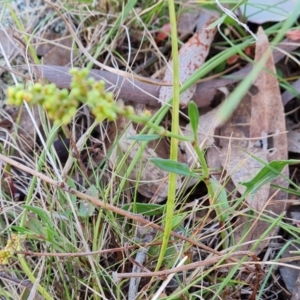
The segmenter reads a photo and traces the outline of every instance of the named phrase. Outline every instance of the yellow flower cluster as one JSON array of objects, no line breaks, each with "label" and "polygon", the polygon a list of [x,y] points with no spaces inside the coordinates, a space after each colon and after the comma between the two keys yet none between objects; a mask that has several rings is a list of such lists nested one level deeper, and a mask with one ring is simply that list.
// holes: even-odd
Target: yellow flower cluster
[{"label": "yellow flower cluster", "polygon": [[21,240],[19,235],[12,234],[11,239],[7,241],[7,244],[4,249],[0,250],[0,264],[2,265],[10,263],[8,262],[9,258],[11,258],[15,251],[19,250],[20,248],[20,240]]},{"label": "yellow flower cluster", "polygon": [[76,69],[72,69],[70,72],[72,79],[70,86],[70,91],[66,89],[60,89],[54,84],[49,84],[43,85],[39,83],[36,83],[27,87],[26,89],[20,85],[8,88],[7,97],[8,95],[7,104],[16,105],[20,106],[25,101],[32,105],[39,104],[43,106],[47,112],[49,117],[57,123],[61,123],[66,124],[70,122],[80,104],[87,104],[98,121],[101,121],[105,119],[114,120],[116,119],[119,113],[124,113],[124,107],[117,102],[114,101],[113,93],[105,91],[105,83],[102,81],[98,82],[91,78],[87,78],[89,73],[87,69],[80,70]]}]

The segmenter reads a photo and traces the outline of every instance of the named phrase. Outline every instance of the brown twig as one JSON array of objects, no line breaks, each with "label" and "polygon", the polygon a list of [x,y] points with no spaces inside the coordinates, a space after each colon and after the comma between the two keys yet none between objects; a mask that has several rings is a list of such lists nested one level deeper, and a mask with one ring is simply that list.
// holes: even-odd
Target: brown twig
[{"label": "brown twig", "polygon": [[[154,276],[163,277],[163,278],[169,275],[169,274],[183,272],[181,271],[193,269],[204,266],[210,265],[221,261],[222,260],[226,260],[230,259],[234,256],[241,255],[253,256],[255,254],[254,253],[247,251],[238,251],[234,253],[229,254],[231,255],[226,254],[210,258],[206,260],[192,263],[166,270],[154,272],[150,272],[128,273],[115,273],[115,275],[114,275],[117,279],[135,277],[150,277]],[[225,267],[224,263],[221,267]],[[232,265],[232,263],[229,264]]]},{"label": "brown twig", "polygon": [[[159,81],[152,80],[151,84],[145,80],[141,80],[140,76],[135,78],[133,73],[131,78],[129,73],[125,76],[123,74],[117,74],[114,72],[92,69],[90,75],[97,80],[105,80],[107,89],[114,92],[118,98],[122,99],[126,102],[132,102],[150,105],[156,107],[161,106],[158,98],[161,85]],[[244,68],[229,75],[225,78],[218,78],[207,81],[206,80],[197,84],[196,91],[192,98],[199,107],[206,107],[210,105],[219,88],[235,83],[243,79],[252,70],[252,65],[249,64]],[[57,66],[36,66],[44,78],[55,84],[60,88],[69,88],[71,77],[69,74],[69,68]],[[290,41],[289,39],[286,39],[273,50],[273,55],[275,63],[276,63],[284,57],[286,52],[288,53],[299,47],[299,43]],[[279,49],[283,49],[282,53]]]}]

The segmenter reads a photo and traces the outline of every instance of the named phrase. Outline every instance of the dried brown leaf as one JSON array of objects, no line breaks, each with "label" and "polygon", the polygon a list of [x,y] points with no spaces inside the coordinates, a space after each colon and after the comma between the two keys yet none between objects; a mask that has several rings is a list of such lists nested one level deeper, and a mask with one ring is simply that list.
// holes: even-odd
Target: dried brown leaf
[{"label": "dried brown leaf", "polygon": [[237,146],[245,149],[248,147],[249,139],[248,141],[249,135],[249,126],[251,110],[251,100],[249,95],[247,94],[240,103],[236,110],[233,113],[229,121],[220,128],[220,135],[228,138],[221,138],[219,144],[223,149],[227,148],[229,144],[232,146]]},{"label": "dried brown leaf", "polygon": [[[268,40],[268,38],[262,28],[260,27],[257,34],[258,40],[256,47],[255,60],[258,63],[267,56],[265,67],[266,69],[262,70],[256,79],[254,83],[258,88],[260,92],[253,96],[251,100],[251,106],[250,137],[262,141],[264,149],[275,148],[268,160],[286,160],[288,157],[288,146],[285,121],[284,111],[282,103],[278,80],[274,74],[276,74],[276,70],[272,53]],[[280,176],[271,183],[288,188],[288,182]],[[286,199],[286,193],[281,192],[276,195],[276,199]],[[272,138],[273,142],[270,143],[266,136],[271,134],[275,134]],[[288,177],[288,168],[286,167],[282,172],[282,174]],[[272,194],[277,191],[273,189],[270,193]],[[253,145],[254,141],[249,144]]]},{"label": "dried brown leaf", "polygon": [[194,8],[189,10],[181,14],[178,20],[177,24],[177,28],[179,35],[186,35],[186,34],[190,35],[194,34],[194,30],[196,26],[197,20],[198,20],[201,13],[201,8],[196,7],[192,7]]},{"label": "dried brown leaf", "polygon": [[266,70],[262,70],[256,79],[254,83],[258,88],[260,92],[255,95],[251,98],[251,107],[250,138],[257,138],[257,141],[263,139],[270,133],[281,134],[274,138],[274,146],[277,150],[274,156],[275,159],[287,159],[287,142],[286,135],[281,133],[285,132],[285,121],[283,107],[281,100],[281,96],[277,78],[272,74],[276,74],[276,71],[272,54],[267,37],[262,28],[259,28],[257,35],[259,39],[256,46],[255,61],[259,64],[266,54],[268,58],[265,64]]},{"label": "dried brown leaf", "polygon": [[[179,52],[179,64],[180,72],[179,79],[181,83],[184,83],[195,71],[199,69],[204,62],[207,55],[216,32],[216,29],[207,29],[207,27],[217,19],[217,14],[213,13],[210,11],[203,10],[198,19],[199,25],[200,27],[193,37],[189,39],[189,41],[182,46]],[[194,94],[196,89],[196,85],[193,85],[180,95],[180,102],[181,106],[185,107],[188,103]],[[159,97],[164,103],[172,96],[173,92],[173,88],[168,86],[163,86],[160,90]],[[170,61],[163,80],[163,83],[172,84],[173,76],[172,65],[172,61]]]},{"label": "dried brown leaf", "polygon": [[45,33],[42,38],[49,41],[39,45],[37,49],[37,54],[43,57],[43,64],[47,65],[51,65],[64,66],[70,63],[72,42],[72,38],[69,35],[61,36],[61,34],[50,33]]}]

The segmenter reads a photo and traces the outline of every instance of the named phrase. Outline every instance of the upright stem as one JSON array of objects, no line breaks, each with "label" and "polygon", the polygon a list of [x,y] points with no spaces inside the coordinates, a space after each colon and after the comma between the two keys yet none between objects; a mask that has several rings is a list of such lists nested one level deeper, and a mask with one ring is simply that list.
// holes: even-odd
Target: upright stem
[{"label": "upright stem", "polygon": [[[178,135],[179,131],[179,97],[180,93],[179,76],[178,48],[177,31],[177,27],[174,0],[168,0],[169,13],[170,17],[171,31],[172,48],[173,68],[173,88],[172,111],[172,134]],[[166,216],[164,220],[164,225],[165,229],[160,253],[156,267],[156,272],[160,267],[164,258],[172,228],[172,222],[175,205],[175,201],[177,184],[177,174],[173,173],[169,173],[168,195],[166,209]],[[178,144],[179,142],[177,138],[171,136],[170,151],[170,159],[174,161],[178,161]]]}]

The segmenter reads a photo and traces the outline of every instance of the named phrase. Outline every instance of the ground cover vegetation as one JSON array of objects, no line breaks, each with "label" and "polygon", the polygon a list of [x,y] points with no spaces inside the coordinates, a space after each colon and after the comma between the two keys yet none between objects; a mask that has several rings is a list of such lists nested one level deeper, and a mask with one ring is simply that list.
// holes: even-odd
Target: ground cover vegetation
[{"label": "ground cover vegetation", "polygon": [[299,140],[299,20],[300,2],[286,17],[284,7],[276,11],[276,5],[259,7],[263,13],[275,10],[276,17],[261,21],[252,19],[239,1],[75,1],[48,1],[7,1],[0,4],[0,89],[1,107],[0,130],[1,201],[0,220],[0,297],[6,299],[298,299],[300,294],[299,257]]}]

